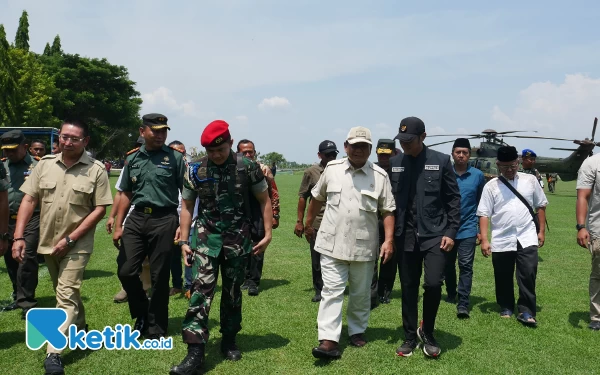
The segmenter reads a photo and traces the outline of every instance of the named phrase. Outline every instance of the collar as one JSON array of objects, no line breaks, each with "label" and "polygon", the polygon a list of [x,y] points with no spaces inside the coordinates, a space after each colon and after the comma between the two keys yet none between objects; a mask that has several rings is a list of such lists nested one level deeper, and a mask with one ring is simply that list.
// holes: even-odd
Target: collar
[{"label": "collar", "polygon": [[345,168],[346,170],[355,171],[353,172],[361,171],[366,174],[367,174],[367,169],[370,168],[370,164],[371,162],[367,160],[367,162],[360,168],[354,168],[350,163],[348,158],[347,157],[344,163],[345,163]]},{"label": "collar", "polygon": [[8,158],[7,160],[9,165],[14,165],[22,163],[24,163],[27,165],[28,165],[32,164],[33,160],[28,151],[27,151],[24,158],[21,160],[15,163],[11,162]]},{"label": "collar", "polygon": [[149,155],[150,152],[154,152],[161,151],[169,152],[169,147],[164,144],[162,145],[160,149],[150,151],[146,149],[145,144],[144,144],[140,147],[139,151],[147,155]]},{"label": "collar", "polygon": [[519,174],[523,172],[518,172],[515,174],[515,178],[513,179],[512,180],[505,177],[504,177],[507,181],[512,182],[517,181],[519,178]]},{"label": "collar", "polygon": [[[470,170],[472,167],[468,164],[467,163],[467,168],[465,172],[464,171],[463,175],[471,174]],[[455,167],[454,166],[453,164],[453,169],[456,176],[460,176],[456,171]]]},{"label": "collar", "polygon": [[[92,161],[90,157],[89,157],[84,149],[81,156],[80,157],[73,165],[73,166],[79,163],[88,164],[92,164]],[[63,152],[59,153],[56,159],[58,161],[65,165],[63,157]]]}]

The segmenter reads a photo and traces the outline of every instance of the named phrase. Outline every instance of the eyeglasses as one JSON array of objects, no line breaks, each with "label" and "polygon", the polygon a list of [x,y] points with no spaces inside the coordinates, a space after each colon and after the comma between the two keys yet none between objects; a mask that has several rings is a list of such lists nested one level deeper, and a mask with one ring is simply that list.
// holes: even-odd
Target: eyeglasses
[{"label": "eyeglasses", "polygon": [[65,135],[61,135],[60,138],[63,142],[67,142],[67,141],[71,140],[72,143],[77,143],[82,142],[85,138],[72,137]]},{"label": "eyeglasses", "polygon": [[517,170],[519,165],[520,164],[513,164],[509,165],[498,165],[498,168],[503,171],[512,170]]}]

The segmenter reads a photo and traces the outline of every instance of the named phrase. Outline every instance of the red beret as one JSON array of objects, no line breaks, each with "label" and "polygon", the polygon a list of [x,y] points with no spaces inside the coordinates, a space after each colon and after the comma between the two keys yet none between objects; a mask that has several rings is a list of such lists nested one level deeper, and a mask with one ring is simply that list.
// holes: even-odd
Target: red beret
[{"label": "red beret", "polygon": [[219,146],[225,142],[230,140],[231,136],[230,137],[229,127],[228,123],[222,120],[215,120],[208,125],[204,130],[201,136],[201,145],[204,147],[214,147]]}]

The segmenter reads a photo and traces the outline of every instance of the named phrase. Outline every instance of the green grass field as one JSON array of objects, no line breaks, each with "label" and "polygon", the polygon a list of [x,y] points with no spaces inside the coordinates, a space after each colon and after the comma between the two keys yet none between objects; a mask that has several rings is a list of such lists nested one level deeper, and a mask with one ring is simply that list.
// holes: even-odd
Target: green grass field
[{"label": "green grass field", "polygon": [[[365,348],[348,347],[347,330],[345,324],[341,344],[344,350],[342,359],[331,363],[314,360],[310,349],[317,344],[316,318],[319,304],[310,302],[312,291],[308,242],[293,235],[296,216],[297,191],[301,175],[284,175],[276,177],[281,196],[282,216],[280,228],[274,231],[274,239],[267,251],[260,296],[254,297],[243,296],[243,328],[237,340],[244,357],[237,363],[224,362],[218,350],[220,335],[218,326],[220,289],[211,313],[211,336],[207,351],[206,369],[216,374],[304,374],[315,373],[348,374],[395,374],[399,373],[456,374],[505,374],[509,373],[566,374],[586,374],[599,373],[600,369],[594,359],[600,347],[600,333],[588,330],[589,317],[588,284],[590,268],[590,254],[576,245],[575,220],[575,182],[557,183],[557,194],[549,194],[548,220],[550,228],[545,246],[541,249],[537,285],[539,328],[525,328],[514,319],[500,319],[495,301],[491,258],[485,260],[478,249],[475,264],[471,320],[459,321],[455,315],[455,305],[441,302],[435,334],[442,348],[442,356],[437,360],[426,359],[420,352],[409,358],[395,357],[395,348],[402,342],[400,292],[397,280],[391,304],[380,306],[372,311],[367,335],[369,342]],[[174,337],[174,349],[170,351],[65,351],[63,357],[67,374],[166,374],[171,366],[180,362],[187,352],[179,333],[188,302],[181,295],[170,299],[169,335]],[[87,268],[82,292],[90,329],[100,329],[120,323],[134,324],[129,316],[127,304],[113,304],[112,297],[121,288],[116,273],[116,250],[105,230],[103,219],[97,228],[95,251]],[[45,350],[31,351],[25,345],[25,322],[20,319],[20,311],[0,313],[0,368],[3,374],[42,374]],[[41,267],[37,294],[40,307],[53,307],[55,303],[48,271]],[[4,263],[0,262],[0,300],[7,304],[11,289]]]}]

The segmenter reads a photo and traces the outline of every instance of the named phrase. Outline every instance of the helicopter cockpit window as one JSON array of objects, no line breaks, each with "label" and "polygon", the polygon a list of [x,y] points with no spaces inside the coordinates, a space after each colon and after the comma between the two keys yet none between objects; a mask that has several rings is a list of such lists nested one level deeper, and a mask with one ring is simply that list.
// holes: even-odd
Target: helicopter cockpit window
[{"label": "helicopter cockpit window", "polygon": [[487,162],[486,167],[486,168],[490,168],[491,164],[491,162]]}]

